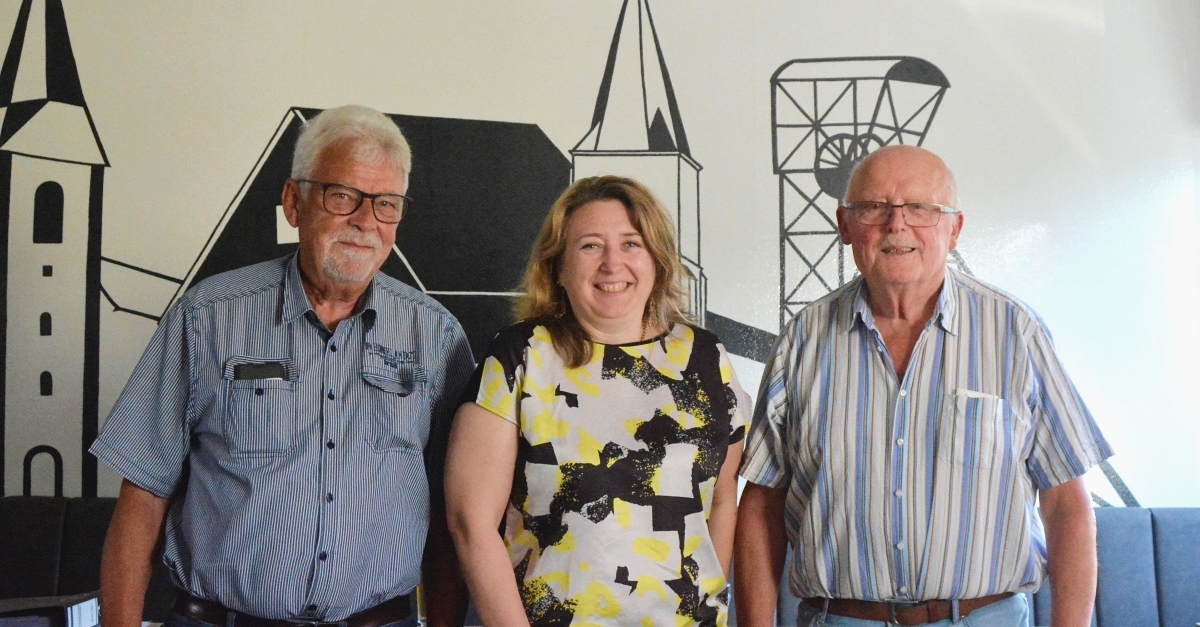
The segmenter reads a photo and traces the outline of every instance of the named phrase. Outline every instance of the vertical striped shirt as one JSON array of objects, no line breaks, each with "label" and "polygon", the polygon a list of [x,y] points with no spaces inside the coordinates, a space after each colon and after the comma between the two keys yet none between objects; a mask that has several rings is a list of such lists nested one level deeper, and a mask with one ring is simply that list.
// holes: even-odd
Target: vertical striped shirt
[{"label": "vertical striped shirt", "polygon": [[458,395],[474,368],[469,346],[459,323],[438,303],[381,273],[376,276],[354,314],[330,332],[309,307],[294,256],[225,273],[201,282],[172,307],[153,337],[90,451],[134,484],[172,502],[167,514],[164,558],[175,584],[190,594],[257,617],[336,620],[412,590],[418,581],[427,527],[431,486],[439,493],[445,443]]},{"label": "vertical striped shirt", "polygon": [[1050,336],[1036,313],[1016,299],[980,281],[948,269],[934,313],[917,342],[904,377],[899,379],[871,312],[861,276],[800,312],[784,329],[767,364],[741,470],[742,477],[756,484],[786,490],[785,529],[794,554],[789,585],[795,596],[910,601],[980,597],[1001,592],[1035,590],[1044,578],[1046,555],[1045,537],[1036,505],[1036,491],[1068,481],[1111,455],[1111,450],[1054,353]]}]

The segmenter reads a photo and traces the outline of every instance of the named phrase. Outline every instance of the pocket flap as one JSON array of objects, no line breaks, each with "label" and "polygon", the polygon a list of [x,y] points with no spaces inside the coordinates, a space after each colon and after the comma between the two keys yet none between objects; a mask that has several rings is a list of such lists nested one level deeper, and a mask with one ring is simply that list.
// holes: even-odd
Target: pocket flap
[{"label": "pocket flap", "polygon": [[236,355],[228,358],[223,366],[222,379],[238,381],[255,380],[261,381],[274,379],[295,382],[298,378],[298,371],[293,360],[289,358],[268,358]]},{"label": "pocket flap", "polygon": [[394,374],[369,371],[363,371],[362,377],[366,383],[386,392],[398,394],[403,397],[412,393],[414,388],[414,380],[411,369],[402,369]]}]

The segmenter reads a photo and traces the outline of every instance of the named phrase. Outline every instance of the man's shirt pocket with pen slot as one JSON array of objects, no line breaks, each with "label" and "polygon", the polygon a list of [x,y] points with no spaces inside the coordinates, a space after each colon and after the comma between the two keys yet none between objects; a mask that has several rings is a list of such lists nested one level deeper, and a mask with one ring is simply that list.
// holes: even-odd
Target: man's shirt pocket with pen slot
[{"label": "man's shirt pocket with pen slot", "polygon": [[225,404],[222,423],[223,434],[233,456],[276,456],[287,452],[295,446],[297,438],[297,422],[295,393],[297,374],[293,361],[288,359],[235,356],[228,359],[223,370],[225,389]]}]

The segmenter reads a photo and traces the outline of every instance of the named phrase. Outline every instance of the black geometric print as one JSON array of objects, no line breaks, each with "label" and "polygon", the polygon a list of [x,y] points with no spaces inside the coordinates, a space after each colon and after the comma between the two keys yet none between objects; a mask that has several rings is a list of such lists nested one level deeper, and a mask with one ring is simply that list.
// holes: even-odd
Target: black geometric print
[{"label": "black geometric print", "polygon": [[568,627],[572,621],[577,604],[573,601],[559,599],[547,584],[538,580],[526,581],[526,574],[532,553],[530,550],[513,571],[520,586],[520,593],[530,624],[545,627]]},{"label": "black geometric print", "polygon": [[573,408],[578,408],[579,405],[578,400],[578,395],[573,393],[561,391],[561,386],[556,386],[554,395],[564,397],[567,406]]},{"label": "black geometric print", "polygon": [[[715,625],[719,608],[728,601],[725,590],[712,599],[699,586],[699,565],[693,556],[684,557],[687,517],[704,511],[700,488],[718,475],[730,445],[742,439],[745,427],[731,428],[738,401],[732,388],[721,380],[721,356],[716,336],[694,327],[688,363],[675,377],[663,374],[648,359],[630,354],[620,347],[600,346],[600,377],[604,380],[624,379],[647,395],[666,388],[675,407],[670,416],[658,407],[632,433],[637,446],[628,447],[611,441],[601,446],[597,462],[558,462],[553,441],[531,446],[522,427],[510,505],[523,514],[523,527],[538,543],[515,570],[532,624],[549,625],[572,621],[575,603],[557,598],[547,583],[535,584],[524,581],[532,557],[561,542],[570,531],[564,517],[571,512],[598,524],[614,515],[615,499],[650,509],[652,531],[675,532],[680,578],[663,582],[681,599],[676,614],[688,617],[702,625]],[[530,396],[516,386],[530,364],[528,350],[536,323],[525,323],[511,326],[497,335],[489,352],[504,370],[509,392],[524,399]],[[695,450],[690,469],[691,495],[682,496],[659,495],[654,487],[671,445],[690,444]],[[531,515],[524,509],[529,496],[527,464],[557,464],[559,481],[544,515]],[[555,412],[579,408],[582,396],[572,384],[551,373],[552,380],[536,381],[540,386],[555,382],[554,393],[564,401]],[[630,565],[617,565],[612,582],[636,591],[638,582],[630,577]],[[694,426],[685,429],[674,416],[676,411],[694,417]],[[653,346],[657,361],[669,348],[666,336]],[[480,381],[473,381],[474,392],[478,393]]]},{"label": "black geometric print", "polygon": [[629,578],[629,568],[624,566],[619,566],[616,571],[616,575],[614,582],[622,585],[629,586],[631,595],[637,588],[638,584],[637,580],[632,582]]}]

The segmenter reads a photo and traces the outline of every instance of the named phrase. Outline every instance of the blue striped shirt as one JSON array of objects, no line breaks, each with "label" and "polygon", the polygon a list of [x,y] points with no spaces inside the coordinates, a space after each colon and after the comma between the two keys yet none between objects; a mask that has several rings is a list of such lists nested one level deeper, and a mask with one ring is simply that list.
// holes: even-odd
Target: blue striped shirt
[{"label": "blue striped shirt", "polygon": [[165,316],[90,451],[137,486],[173,501],[167,515],[164,559],[176,585],[192,594],[258,617],[336,620],[412,590],[418,582],[428,520],[431,482],[439,495],[444,447],[459,392],[473,371],[473,360],[462,327],[439,303],[385,275],[377,274],[355,313],[330,333],[309,306],[294,256],[225,273],[203,281],[182,297]]},{"label": "blue striped shirt", "polygon": [[899,380],[871,312],[861,276],[802,311],[784,328],[766,367],[740,474],[753,483],[786,490],[784,525],[794,553],[789,586],[796,596],[910,601],[979,597],[1002,592],[1035,590],[1044,578],[1046,552],[1044,533],[1036,505],[1036,491],[1069,481],[1112,454],[1109,447],[1055,355],[1048,332],[1031,308],[995,288],[949,269],[933,315],[916,344],[905,376]]}]

